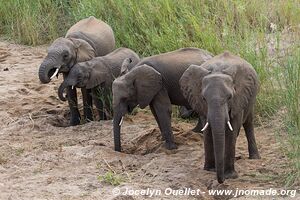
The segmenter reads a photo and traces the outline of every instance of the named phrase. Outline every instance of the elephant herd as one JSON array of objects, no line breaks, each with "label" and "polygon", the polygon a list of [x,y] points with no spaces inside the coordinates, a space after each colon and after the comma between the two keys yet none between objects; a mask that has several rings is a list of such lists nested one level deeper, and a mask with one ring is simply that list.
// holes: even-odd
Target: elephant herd
[{"label": "elephant herd", "polygon": [[257,75],[253,67],[243,59],[226,51],[219,55],[215,56],[207,51],[196,48],[182,48],[177,50],[148,57],[141,58],[132,50],[124,47],[114,50],[115,44],[114,33],[109,25],[93,17],[89,17],[78,22],[69,29],[65,37],[56,39],[49,48],[46,56],[39,69],[39,78],[42,83],[48,83],[62,72],[64,80],[58,90],[58,95],[61,100],[68,100],[70,111],[70,125],[78,125],[82,119],[79,113],[76,88],[81,88],[84,109],[84,120],[89,121],[93,120],[92,106],[94,101],[100,119],[106,120],[110,118],[108,111],[111,99],[107,98],[99,99],[96,93],[100,90],[105,95],[113,94],[113,126],[115,150],[121,152],[121,138],[120,133],[123,116],[138,106],[143,109],[148,105],[157,122],[167,149],[177,149],[171,127],[171,105],[178,105],[194,111],[199,115],[198,126],[202,126],[204,138],[205,157],[204,170],[216,171],[218,183],[222,183],[228,178],[236,178],[238,175],[234,168],[236,139],[243,125],[248,143],[249,159],[260,159],[255,139],[253,122],[254,114],[254,106],[259,85]]}]

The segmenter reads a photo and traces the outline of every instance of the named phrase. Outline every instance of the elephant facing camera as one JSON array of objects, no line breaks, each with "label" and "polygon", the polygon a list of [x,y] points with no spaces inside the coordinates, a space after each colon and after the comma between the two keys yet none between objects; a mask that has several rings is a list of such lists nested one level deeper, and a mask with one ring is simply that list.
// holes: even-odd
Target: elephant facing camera
[{"label": "elephant facing camera", "polygon": [[254,106],[259,85],[257,75],[253,67],[243,59],[228,52],[225,52],[207,61],[201,65],[191,65],[183,74],[180,80],[180,83],[183,94],[190,104],[192,108],[201,116],[203,116],[206,122],[202,129],[204,137],[205,157],[204,169],[210,171],[216,170],[217,174],[217,179],[219,183],[223,183],[228,178],[237,178],[238,174],[235,170],[234,164],[235,158],[236,140],[242,126],[244,127],[248,143],[249,159],[256,159],[260,158],[255,139],[253,122],[254,116]]}]

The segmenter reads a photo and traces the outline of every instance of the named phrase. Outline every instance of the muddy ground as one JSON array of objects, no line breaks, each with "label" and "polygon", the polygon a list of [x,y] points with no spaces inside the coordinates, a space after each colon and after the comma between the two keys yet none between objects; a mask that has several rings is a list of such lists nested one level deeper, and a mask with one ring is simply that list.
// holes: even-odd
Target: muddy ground
[{"label": "muddy ground", "polygon": [[[38,68],[46,52],[46,47],[27,47],[0,41],[0,47],[0,181],[0,199],[125,199],[226,199],[226,196],[215,197],[208,195],[208,189],[212,188],[223,189],[257,189],[282,188],[280,179],[274,178],[288,171],[288,161],[282,151],[280,142],[284,142],[285,137],[276,140],[275,131],[278,130],[281,135],[286,134],[278,129],[281,122],[277,119],[255,129],[259,149],[262,159],[258,160],[249,160],[245,135],[242,131],[238,139],[236,169],[239,174],[239,178],[232,180],[226,180],[225,184],[219,185],[215,184],[215,173],[203,170],[204,157],[203,138],[198,134],[191,131],[196,122],[186,122],[173,118],[172,126],[179,149],[172,151],[168,151],[163,147],[159,130],[150,112],[146,110],[141,110],[134,116],[128,116],[124,121],[122,129],[123,154],[113,151],[112,125],[111,121],[92,122],[74,127],[67,127],[68,121],[68,110],[67,103],[60,101],[57,96],[57,89],[62,77],[48,84],[44,85],[40,83],[37,74]],[[141,196],[124,196],[111,194],[115,187],[124,192],[126,188],[139,190],[147,188],[164,191],[167,187],[175,190],[185,188],[198,189],[202,191],[199,195],[193,196],[158,195],[153,197]],[[122,183],[116,187],[98,177],[109,177],[109,172]],[[248,199],[264,199],[267,197],[248,197]]]}]

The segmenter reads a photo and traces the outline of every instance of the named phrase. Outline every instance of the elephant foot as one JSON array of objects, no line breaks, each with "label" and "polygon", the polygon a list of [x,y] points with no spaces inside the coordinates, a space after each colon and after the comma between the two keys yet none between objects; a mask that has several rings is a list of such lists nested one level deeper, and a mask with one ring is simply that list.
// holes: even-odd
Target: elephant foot
[{"label": "elephant foot", "polygon": [[217,169],[213,168],[204,167],[203,169],[207,171],[216,172],[216,170]]},{"label": "elephant foot", "polygon": [[205,164],[203,169],[207,171],[215,172],[216,170],[214,165],[211,165]]},{"label": "elephant foot", "polygon": [[85,122],[89,122],[94,121],[93,117],[86,117],[85,120]]},{"label": "elephant foot", "polygon": [[94,121],[93,120],[93,116],[92,112],[85,112],[84,117],[86,122]]},{"label": "elephant foot", "polygon": [[70,121],[70,126],[75,126],[80,124],[80,118],[71,118]]},{"label": "elephant foot", "polygon": [[225,171],[224,176],[226,179],[234,179],[238,178],[238,174],[235,170],[231,170],[229,171]]},{"label": "elephant foot", "polygon": [[249,159],[261,159],[260,155],[257,153],[255,154],[251,154],[249,155]]},{"label": "elephant foot", "polygon": [[177,145],[173,142],[165,142],[165,145],[166,149],[170,150],[175,149],[177,149]]}]

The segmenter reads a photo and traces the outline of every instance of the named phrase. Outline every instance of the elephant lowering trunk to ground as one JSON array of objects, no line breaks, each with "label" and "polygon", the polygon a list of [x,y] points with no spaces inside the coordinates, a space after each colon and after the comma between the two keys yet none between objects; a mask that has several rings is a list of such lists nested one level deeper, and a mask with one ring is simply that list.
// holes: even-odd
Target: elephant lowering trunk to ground
[{"label": "elephant lowering trunk to ground", "polygon": [[253,119],[254,115],[254,106],[259,85],[257,75],[252,66],[244,60],[228,52],[226,52],[215,57],[199,66],[195,65],[191,65],[183,74],[179,82],[184,96],[185,96],[193,109],[202,116],[205,116],[207,122],[203,129],[204,133],[205,159],[204,170],[216,170],[218,182],[223,183],[226,178],[236,178],[238,175],[234,168],[236,139],[239,134],[240,129],[243,124],[248,142],[249,158],[256,159],[260,158],[256,144],[254,133]]},{"label": "elephant lowering trunk to ground", "polygon": [[126,48],[119,48],[114,51],[106,55],[101,57],[97,57],[85,62],[78,63],[71,69],[69,73],[65,78],[63,82],[60,86],[58,90],[58,95],[60,99],[64,101],[66,100],[63,94],[64,90],[68,87],[76,87],[90,89],[92,90],[92,95],[99,114],[100,118],[104,120],[110,118],[111,114],[110,106],[111,104],[111,92],[112,82],[122,73],[121,68],[122,66],[126,65],[126,68],[130,69],[134,66],[140,61],[139,56],[135,52],[130,49]]},{"label": "elephant lowering trunk to ground", "polygon": [[113,102],[114,118],[113,123],[114,131],[115,151],[121,151],[121,143],[120,128],[123,116],[128,112],[138,105],[142,109],[149,105],[159,127],[167,149],[172,149],[176,148],[171,127],[171,104],[183,106],[190,108],[190,106],[186,99],[182,95],[179,84],[179,79],[190,64],[201,64],[212,58],[212,55],[207,51],[195,48],[183,48],[178,50],[162,54],[149,57],[143,59],[132,69],[125,73],[114,81],[112,86],[113,94]]},{"label": "elephant lowering trunk to ground", "polygon": [[[48,54],[40,66],[38,74],[39,78],[42,83],[48,83],[56,76],[61,73],[62,73],[64,77],[68,74],[70,70],[76,63],[86,61],[97,56],[103,56],[111,52],[115,47],[115,41],[113,32],[110,26],[105,23],[104,22],[93,17],[89,17],[78,22],[69,29],[65,37],[56,39],[48,49]],[[68,101],[70,109],[70,125],[76,125],[80,123],[80,115],[78,109],[76,88],[67,87]],[[84,88],[81,89],[83,95],[84,113],[86,119],[93,120],[91,106],[92,100],[90,95],[91,91]]]}]

